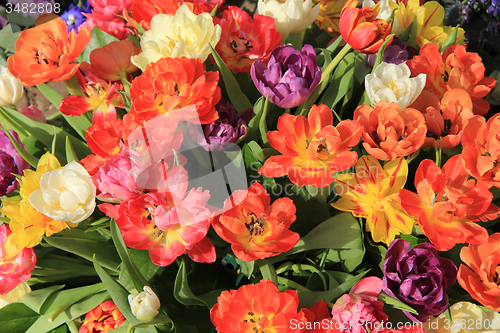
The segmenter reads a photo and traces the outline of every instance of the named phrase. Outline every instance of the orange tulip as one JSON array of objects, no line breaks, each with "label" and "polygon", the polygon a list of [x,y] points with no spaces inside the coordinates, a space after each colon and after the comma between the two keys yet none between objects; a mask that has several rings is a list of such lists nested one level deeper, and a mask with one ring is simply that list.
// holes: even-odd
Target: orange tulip
[{"label": "orange tulip", "polygon": [[[224,204],[223,213],[214,217],[213,224],[214,229],[220,237],[229,242],[234,253],[240,260],[249,261],[276,256],[291,249],[300,239],[299,234],[289,230],[290,225],[296,220],[295,214],[296,208],[290,198],[281,198],[271,204],[269,195],[260,183],[254,182],[247,190],[236,190]],[[233,203],[238,203],[235,207]]]},{"label": "orange tulip", "polygon": [[[344,40],[354,49],[360,52],[369,54],[373,53],[377,53],[382,44],[383,44],[390,34],[391,20],[387,21],[382,19],[377,19],[377,15],[380,10],[379,3],[372,7],[364,7],[360,9],[357,8],[358,0],[348,0],[343,8],[340,15],[339,30]],[[392,36],[391,40],[388,44],[392,43]]]},{"label": "orange tulip", "polygon": [[500,188],[500,165],[497,164],[500,159],[500,138],[497,136],[500,131],[500,114],[496,114],[486,122],[485,118],[481,116],[475,116],[468,121],[463,130],[462,139],[463,150],[462,155],[465,167],[470,175],[477,179],[485,182],[489,184]]},{"label": "orange tulip", "polygon": [[320,188],[330,185],[335,179],[335,173],[347,170],[357,162],[358,156],[356,152],[352,152],[349,147],[356,146],[361,136],[361,126],[358,121],[344,120],[335,127],[333,125],[333,112],[325,105],[313,105],[307,118],[302,116],[294,116],[285,113],[278,120],[277,131],[271,131],[266,134],[270,145],[284,155],[278,156],[272,156],[266,160],[259,173],[267,177],[281,177],[287,175],[294,184],[298,186],[310,185]]},{"label": "orange tulip", "polygon": [[192,59],[183,57],[181,58],[163,58],[154,63],[148,65],[144,73],[136,78],[132,83],[130,93],[133,104],[130,113],[133,117],[135,122],[139,124],[152,119],[157,116],[185,107],[194,107],[194,114],[185,114],[189,121],[200,124],[210,123],[218,119],[218,113],[215,107],[221,97],[221,90],[218,86],[219,72],[206,72],[203,63],[199,58]]},{"label": "orange tulip", "polygon": [[379,160],[393,160],[397,157],[407,156],[420,149],[424,142],[427,130],[423,115],[417,110],[410,108],[403,110],[395,103],[387,104],[383,102],[379,102],[373,110],[369,105],[364,104],[358,107],[354,113],[354,119],[360,122],[363,129],[363,146],[368,153]]},{"label": "orange tulip", "polygon": [[[47,22],[21,32],[16,42],[14,55],[10,56],[7,61],[7,65],[10,72],[16,77],[26,86],[32,86],[51,81],[62,81],[67,80],[73,76],[79,68],[80,64],[72,63],[83,51],[91,37],[90,32],[86,29],[82,29],[77,35],[73,29],[68,35],[66,22],[58,17]],[[41,15],[37,21],[46,19],[46,15]]]},{"label": "orange tulip", "polygon": [[418,194],[403,189],[398,192],[398,200],[407,213],[417,218],[419,227],[438,251],[447,251],[451,249],[458,243],[468,243],[475,244],[484,243],[488,237],[488,233],[486,229],[474,221],[485,221],[497,218],[500,210],[496,205],[492,204],[493,195],[489,190],[490,186],[480,181],[476,183],[473,179],[468,179],[467,172],[464,167],[460,155],[455,155],[446,162],[442,169],[437,166],[433,160],[425,160],[420,163],[415,176],[415,185]]},{"label": "orange tulip", "polygon": [[440,101],[436,95],[431,92],[424,90],[414,103],[411,106],[417,109],[424,114],[427,131],[425,141],[423,147],[438,147],[441,139],[443,148],[452,148],[460,144],[462,134],[462,130],[468,120],[474,116],[472,109],[473,103],[468,93],[462,89],[452,89],[445,92]]},{"label": "orange tulip", "polygon": [[87,313],[81,327],[80,328],[79,333],[90,333],[99,332],[104,333],[117,328],[125,321],[125,318],[112,300],[109,300],[102,303],[92,310]]},{"label": "orange tulip", "polygon": [[485,69],[480,56],[476,53],[466,52],[466,45],[455,44],[447,48],[443,56],[439,51],[439,45],[429,43],[420,49],[419,55],[408,61],[407,64],[411,71],[413,76],[423,73],[427,75],[426,87],[423,89],[430,90],[441,98],[447,90],[458,88],[467,91],[473,103],[473,108],[474,114],[481,115],[486,114],[490,107],[489,103],[483,99],[494,87],[496,82],[495,78],[485,77],[484,74]]},{"label": "orange tulip", "polygon": [[217,302],[212,308],[210,312],[210,318],[218,333],[226,333],[255,332],[296,333],[303,332],[302,327],[306,326],[306,318],[303,311],[298,311],[299,300],[296,290],[287,290],[279,292],[278,287],[269,280],[264,279],[254,285],[250,284],[244,285],[236,290],[222,291],[221,295],[217,298]]},{"label": "orange tulip", "polygon": [[500,262],[500,233],[496,233],[488,237],[487,243],[481,244],[474,244],[461,248],[460,257],[467,266],[461,264],[458,271],[457,279],[460,285],[476,300],[489,309],[496,311],[500,311],[500,288],[499,284]]},{"label": "orange tulip", "polygon": [[130,62],[131,57],[140,54],[140,48],[137,48],[133,42],[129,40],[123,40],[121,41],[114,41],[100,48],[94,49],[89,55],[90,64],[86,62],[82,64],[82,70],[86,73],[90,72],[96,75],[101,79],[107,81],[116,81],[122,78],[126,78],[128,74],[135,72],[138,68]]}]

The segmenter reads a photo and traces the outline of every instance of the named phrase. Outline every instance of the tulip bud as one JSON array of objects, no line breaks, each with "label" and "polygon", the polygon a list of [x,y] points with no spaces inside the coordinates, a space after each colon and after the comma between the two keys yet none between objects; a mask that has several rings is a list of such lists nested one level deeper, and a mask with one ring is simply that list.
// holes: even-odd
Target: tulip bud
[{"label": "tulip bud", "polygon": [[0,106],[10,106],[17,103],[22,97],[24,93],[24,89],[23,85],[17,78],[12,75],[6,67],[0,65]]},{"label": "tulip bud", "polygon": [[142,321],[147,321],[153,319],[159,312],[160,302],[157,296],[149,286],[145,286],[143,292],[136,294],[129,294],[128,299],[132,312],[136,318]]}]

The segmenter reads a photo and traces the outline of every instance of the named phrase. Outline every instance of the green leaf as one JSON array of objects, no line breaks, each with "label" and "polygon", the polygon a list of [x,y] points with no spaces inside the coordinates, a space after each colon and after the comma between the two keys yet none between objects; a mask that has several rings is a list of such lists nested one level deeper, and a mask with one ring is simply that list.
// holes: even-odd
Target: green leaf
[{"label": "green leaf", "polygon": [[25,129],[22,122],[16,121],[16,119],[10,116],[10,112],[17,114],[21,114],[16,110],[13,110],[6,107],[0,107],[0,122],[5,129],[11,129],[15,131],[19,136],[19,137],[22,142],[29,137],[29,134]]},{"label": "green leaf", "polygon": [[399,37],[400,40],[406,43],[410,36],[411,31],[412,33],[412,28],[414,24],[414,21],[412,21]]},{"label": "green leaf", "polygon": [[440,53],[443,54],[449,46],[450,46],[456,43],[457,37],[458,26],[457,26],[453,29],[452,33],[450,33],[443,43],[440,48]]},{"label": "green leaf", "polygon": [[[0,108],[0,123],[6,128],[15,130],[21,136],[19,129],[25,133],[27,132],[36,138],[47,147],[51,147],[54,134],[54,126],[34,121],[23,115],[15,110],[4,107]],[[65,143],[66,137],[68,137],[77,154],[81,159],[92,153],[86,143],[69,134],[62,129],[57,127],[55,130],[59,139],[56,145],[56,156],[62,164],[64,164],[65,156]]]},{"label": "green leaf", "polygon": [[320,100],[319,104],[323,104],[328,105],[332,110],[338,102],[344,97],[351,86],[352,81],[354,77],[355,61],[355,53],[350,53],[345,56],[337,66],[333,74],[333,76],[328,87]]},{"label": "green leaf", "polygon": [[52,312],[58,310],[65,309],[71,305],[76,303],[85,298],[96,294],[104,289],[104,285],[101,283],[67,290],[57,291],[51,294],[45,301],[40,309],[40,314],[44,315]]},{"label": "green leaf", "polygon": [[250,279],[252,275],[255,268],[255,261],[244,261],[238,258],[235,258],[235,260],[240,266],[241,273],[245,275],[248,279]]},{"label": "green leaf", "polygon": [[8,51],[14,52],[15,48],[15,44],[19,36],[20,32],[16,32],[16,33],[13,32],[11,24],[9,24],[0,30],[0,47]]},{"label": "green leaf", "polygon": [[387,294],[385,292],[381,291],[378,297],[378,299],[385,303],[390,305],[397,309],[398,309],[409,312],[413,314],[418,315],[418,312],[406,304],[398,300],[393,298]]},{"label": "green leaf", "polygon": [[2,128],[3,132],[8,136],[12,144],[13,144],[17,151],[25,161],[29,163],[32,167],[36,168],[38,164],[38,158],[37,158],[33,156],[22,147],[18,142],[11,134],[8,130]]},{"label": "green leaf", "polygon": [[108,44],[113,41],[118,41],[117,38],[107,33],[102,31],[95,25],[91,32],[91,39],[80,56],[76,59],[80,62],[90,62],[89,57],[91,52],[95,49],[100,48]]},{"label": "green leaf", "polygon": [[375,62],[373,66],[372,73],[374,73],[374,72],[378,66],[382,63],[385,50],[389,42],[393,40],[392,39],[394,35],[390,35],[383,43],[378,51],[377,56]]},{"label": "green leaf", "polygon": [[73,253],[92,262],[94,254],[101,264],[104,267],[111,270],[116,271],[120,263],[120,259],[114,247],[108,246],[100,242],[85,239],[53,237],[44,237],[44,239],[48,244],[52,246],[68,252]]},{"label": "green leaf", "polygon": [[350,290],[354,284],[360,280],[367,272],[363,272],[350,279],[343,283],[325,292],[323,291],[299,291],[299,308],[310,308],[319,301],[323,300],[327,303],[333,302],[342,295]]},{"label": "green leaf", "polygon": [[110,226],[113,242],[122,261],[123,266],[126,270],[131,278],[136,290],[139,292],[143,291],[145,285],[149,285],[145,279],[139,271],[131,259],[129,255],[128,251],[116,222],[112,218]]},{"label": "green leaf", "polygon": [[181,260],[174,284],[174,296],[177,301],[185,305],[207,305],[203,301],[196,296],[194,294],[191,290],[189,286],[187,278],[187,274],[184,260]]},{"label": "green leaf", "polygon": [[53,317],[55,313],[50,313],[39,317],[36,321],[25,333],[46,333],[56,328],[65,323],[67,323],[75,319],[80,317],[88,312],[104,301],[109,298],[109,294],[106,292],[101,292],[80,301],[72,305],[64,311],[60,313],[57,317]]},{"label": "green leaf", "polygon": [[39,315],[25,305],[21,303],[12,303],[0,309],[0,332],[5,333],[15,333],[24,332],[38,319]]},{"label": "green leaf", "polygon": [[67,331],[67,326],[65,325],[61,325],[55,329],[50,331],[49,333],[66,333]]},{"label": "green leaf", "polygon": [[109,294],[116,305],[127,321],[133,325],[141,324],[141,321],[139,320],[132,314],[128,299],[129,292],[122,286],[110,277],[102,267],[94,255],[93,261],[95,269],[105,286]]},{"label": "green leaf", "polygon": [[59,291],[65,287],[64,285],[55,285],[57,286],[52,286],[42,289],[40,289],[30,292],[23,296],[22,302],[30,308],[38,313],[39,313],[42,306],[48,297],[55,292]]},{"label": "green leaf", "polygon": [[266,97],[263,108],[262,114],[259,121],[259,129],[261,136],[262,143],[265,145],[268,144],[267,135],[268,130],[266,122],[267,118],[267,114],[269,109],[269,99],[270,98]]},{"label": "green leaf", "polygon": [[[130,257],[133,262],[146,281],[148,281],[153,278],[153,277],[160,268],[160,266],[156,265],[151,261],[148,250],[138,250],[129,248],[128,251]],[[135,288],[135,287],[131,279],[126,270],[120,270],[120,276],[119,280],[122,285],[128,289]]]},{"label": "green leaf", "polygon": [[[87,128],[91,126],[91,122],[84,116],[76,116],[78,117],[68,116],[63,114],[64,118],[68,123],[79,135],[79,136],[85,140],[86,136],[85,135]],[[45,83],[36,86],[44,96],[59,110],[62,99],[62,96],[49,86]]]},{"label": "green leaf", "polygon": [[259,259],[258,266],[259,264],[259,269],[264,279],[268,279],[272,281],[273,283],[277,284],[277,274],[275,269],[273,265],[268,261],[264,259],[260,260]]},{"label": "green leaf", "polygon": [[[417,48],[416,40],[417,34],[417,28],[413,29],[412,29],[409,37],[407,41],[407,45]],[[413,22],[413,26],[416,27],[418,26],[418,22],[417,17],[416,15]]]},{"label": "green leaf", "polygon": [[240,112],[244,110],[252,107],[252,105],[245,94],[241,90],[238,84],[236,79],[233,74],[229,69],[222,59],[209,43],[211,50],[212,54],[218,66],[224,82],[227,93],[231,102],[238,112]]},{"label": "green leaf", "polygon": [[293,254],[316,249],[329,249],[338,255],[339,261],[351,258],[355,258],[362,254],[361,235],[361,230],[358,222],[351,213],[341,213],[321,223],[305,236],[301,238],[297,244],[290,250],[283,255],[287,256]]},{"label": "green leaf", "polygon": [[66,137],[65,144],[66,157],[67,163],[69,163],[73,161],[79,162],[79,160],[70,141],[68,137]]}]

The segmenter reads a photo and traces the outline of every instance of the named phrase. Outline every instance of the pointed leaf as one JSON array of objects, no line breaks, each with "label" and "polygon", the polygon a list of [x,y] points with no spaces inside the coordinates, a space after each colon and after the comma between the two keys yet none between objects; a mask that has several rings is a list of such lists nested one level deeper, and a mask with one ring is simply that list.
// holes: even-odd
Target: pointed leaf
[{"label": "pointed leaf", "polygon": [[323,300],[327,303],[333,302],[345,293],[349,291],[355,283],[359,281],[367,272],[363,272],[350,279],[343,283],[325,292],[323,291],[299,291],[299,308],[310,308],[319,301]]},{"label": "pointed leaf", "polygon": [[99,292],[104,290],[104,286],[101,282],[96,284],[67,290],[59,291],[52,293],[46,300],[40,309],[40,314],[44,315],[52,312],[56,310],[65,308],[71,305],[76,303],[85,298],[93,295]]},{"label": "pointed leaf", "polygon": [[44,239],[48,244],[52,246],[68,252],[73,253],[86,259],[92,261],[93,256],[96,255],[101,265],[110,270],[116,271],[120,263],[120,259],[114,247],[107,246],[103,243],[85,239],[53,237],[44,237]]},{"label": "pointed leaf", "polygon": [[218,66],[224,82],[227,93],[231,102],[238,112],[242,111],[249,108],[252,108],[252,105],[246,96],[241,90],[233,74],[229,69],[222,59],[210,44],[211,51],[214,58]]},{"label": "pointed leaf", "polygon": [[386,48],[390,40],[391,42],[394,35],[389,35],[378,51],[376,59],[372,69],[372,73],[374,73],[375,69],[381,64],[383,60],[383,56]]},{"label": "pointed leaf", "polygon": [[206,305],[203,301],[194,295],[189,286],[187,278],[187,274],[185,264],[183,260],[182,260],[179,266],[178,272],[175,279],[174,286],[174,296],[177,301],[185,305]]},{"label": "pointed leaf", "polygon": [[79,162],[79,160],[70,141],[68,137],[66,137],[65,144],[66,157],[67,163],[69,163],[73,161]]},{"label": "pointed leaf", "polygon": [[30,308],[38,313],[39,313],[42,306],[48,297],[55,292],[59,291],[65,287],[65,285],[58,285],[40,289],[30,292],[23,296],[22,302]]},{"label": "pointed leaf", "polygon": [[413,314],[418,315],[418,312],[406,304],[398,300],[393,298],[384,292],[382,291],[377,298],[386,304],[392,305],[394,308],[409,312]]},{"label": "pointed leaf", "polygon": [[4,133],[8,136],[17,151],[25,161],[29,163],[32,167],[36,168],[38,163],[38,158],[37,158],[33,156],[20,145],[14,137],[12,137],[12,136],[8,130],[2,129]]},{"label": "pointed leaf", "polygon": [[80,317],[88,312],[107,299],[109,299],[109,294],[106,292],[100,292],[77,303],[72,305],[64,311],[60,313],[57,317],[53,317],[55,312],[40,316],[36,321],[25,333],[46,333],[58,327],[63,324]]},{"label": "pointed leaf", "polygon": [[132,280],[136,290],[139,292],[143,291],[144,286],[148,284],[131,259],[129,255],[128,251],[116,222],[112,218],[110,226],[113,242],[122,261],[123,267],[125,268]]},{"label": "pointed leaf", "polygon": [[122,286],[110,277],[102,267],[94,255],[93,261],[95,269],[105,286],[109,294],[116,305],[127,321],[133,325],[136,325],[142,323],[132,314],[128,298],[129,292]]},{"label": "pointed leaf", "polygon": [[[27,117],[21,114],[15,110],[3,107],[4,108],[0,108],[0,122],[6,129],[12,129],[17,131],[16,127],[21,126],[22,130],[27,132],[36,138],[47,147],[51,147],[54,134],[54,126],[34,121]],[[80,158],[83,158],[92,153],[91,152],[86,143],[78,139],[60,128],[55,128],[55,130],[59,139],[56,143],[56,152],[65,150],[64,146],[66,137],[68,137],[72,144],[77,154]],[[62,164],[65,159],[64,155],[56,156]]]},{"label": "pointed leaf", "polygon": [[445,40],[440,48],[440,53],[443,54],[449,46],[450,46],[456,43],[457,37],[458,27],[457,25]]}]

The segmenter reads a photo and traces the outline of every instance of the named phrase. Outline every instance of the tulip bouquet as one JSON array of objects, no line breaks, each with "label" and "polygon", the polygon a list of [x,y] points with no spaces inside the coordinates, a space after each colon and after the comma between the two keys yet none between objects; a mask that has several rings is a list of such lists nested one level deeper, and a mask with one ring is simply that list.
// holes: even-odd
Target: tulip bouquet
[{"label": "tulip bouquet", "polygon": [[[500,57],[467,45],[468,31],[443,24],[446,8],[436,1],[350,0],[259,0],[254,15],[221,0],[94,0],[62,5],[51,0],[8,1],[0,34],[0,214],[0,329],[1,333],[194,332],[420,333],[500,332],[500,165],[500,86],[496,80]],[[48,116],[33,106],[15,107],[27,87],[46,97],[59,111]],[[69,93],[61,95],[47,83],[64,82]]]}]

